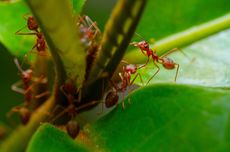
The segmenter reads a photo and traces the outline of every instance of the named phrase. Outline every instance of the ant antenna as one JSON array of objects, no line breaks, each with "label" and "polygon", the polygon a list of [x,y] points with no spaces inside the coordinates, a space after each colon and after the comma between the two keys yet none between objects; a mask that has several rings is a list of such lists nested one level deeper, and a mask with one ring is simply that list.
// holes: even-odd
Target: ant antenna
[{"label": "ant antenna", "polygon": [[135,35],[142,40],[146,41],[141,35],[136,32],[135,31]]},{"label": "ant antenna", "polygon": [[14,58],[14,62],[16,65],[19,71],[23,73],[24,72],[21,67],[17,58]]}]

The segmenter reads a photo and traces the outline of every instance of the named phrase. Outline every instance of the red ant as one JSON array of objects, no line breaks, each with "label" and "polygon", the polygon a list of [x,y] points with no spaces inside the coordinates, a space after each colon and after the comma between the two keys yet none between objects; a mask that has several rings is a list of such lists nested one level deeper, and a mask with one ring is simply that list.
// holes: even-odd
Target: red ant
[{"label": "red ant", "polygon": [[164,68],[169,70],[174,69],[177,65],[176,73],[174,81],[176,81],[178,74],[179,68],[179,64],[174,62],[171,58],[165,57],[175,51],[177,51],[180,49],[176,48],[175,48],[169,51],[163,55],[159,57],[156,52],[156,49],[153,50],[149,48],[149,46],[148,42],[144,41],[130,43],[130,45],[132,45],[136,47],[139,47],[141,51],[144,55],[148,57],[148,59],[146,63],[139,68],[145,67],[148,63],[149,61],[149,57],[152,57],[153,63],[157,68],[157,70],[154,74],[148,81],[146,85],[152,80],[152,78],[156,76],[156,75],[160,70],[160,68],[157,63],[158,63],[162,64]]},{"label": "red ant", "polygon": [[[33,16],[28,16],[30,17],[26,18],[23,16],[24,19],[27,20],[27,25],[22,28],[15,33],[15,34],[20,35],[36,35],[37,38],[36,43],[32,48],[30,52],[35,48],[37,49],[37,52],[34,53],[39,53],[39,55],[46,55],[46,44],[43,34],[38,30],[39,26],[38,26],[37,22]],[[30,33],[25,33],[21,32],[19,32],[25,28],[26,26],[30,31],[34,31]]]},{"label": "red ant", "polygon": [[98,27],[97,26],[96,22],[93,22],[89,17],[84,15],[83,17],[79,16],[79,20],[77,24],[80,30],[80,32],[81,42],[86,46],[90,46],[93,42],[96,39],[97,35],[101,33]]},{"label": "red ant", "polygon": [[[17,67],[20,72],[21,78],[22,81],[19,81],[12,85],[11,87],[13,91],[23,94],[25,98],[24,104],[21,106],[17,106],[11,109],[12,110],[8,113],[8,117],[9,117],[15,112],[19,112],[21,118],[21,122],[26,125],[28,121],[29,121],[31,113],[29,109],[30,104],[31,106],[32,94],[32,88],[34,84],[31,84],[31,81],[34,81],[40,83],[47,83],[47,79],[43,76],[39,78],[36,79],[32,77],[32,73],[33,73],[32,69],[22,70],[21,66],[20,66],[18,61],[15,57],[14,61]],[[35,96],[35,98],[39,98],[49,94],[49,92],[47,91],[45,92]],[[21,83],[23,84],[23,88],[19,88],[18,86],[22,84]]]},{"label": "red ant", "polygon": [[75,104],[75,103],[80,101],[76,98],[78,98],[79,90],[74,84],[75,82],[75,80],[70,80],[64,84],[59,88],[66,97],[68,102],[68,107],[63,111],[56,116],[52,121],[53,122],[58,118],[62,116],[66,111],[70,117],[70,119],[67,123],[65,127],[66,127],[66,130],[70,137],[72,137],[74,139],[79,134],[80,128],[79,124],[73,119],[76,117],[77,111]]},{"label": "red ant", "polygon": [[[116,104],[117,104],[118,100],[118,92],[123,92],[123,99],[124,97],[124,93],[127,89],[127,87],[132,85],[138,76],[139,76],[142,83],[143,83],[142,77],[141,77],[140,73],[137,73],[137,70],[141,68],[139,67],[138,67],[123,61],[123,62],[127,64],[128,65],[124,66],[123,65],[122,72],[119,73],[119,76],[121,80],[122,81],[120,86],[116,85],[112,80],[111,83],[113,86],[115,90],[111,92],[108,93],[106,97],[105,102],[106,107],[110,107]],[[134,75],[132,74],[136,74],[133,79],[131,82],[131,75]],[[125,107],[124,102],[123,100],[122,104],[123,110]]]},{"label": "red ant", "polygon": [[80,40],[82,44],[86,47],[87,54],[86,57],[86,63],[87,61],[86,69],[85,80],[86,82],[88,78],[88,74],[91,69],[94,60],[99,49],[99,46],[97,42],[100,40],[100,32],[101,34],[99,27],[98,29],[97,24],[94,20],[94,23],[89,17],[84,15],[85,16],[80,16],[78,17],[77,26],[79,27],[80,33]]}]

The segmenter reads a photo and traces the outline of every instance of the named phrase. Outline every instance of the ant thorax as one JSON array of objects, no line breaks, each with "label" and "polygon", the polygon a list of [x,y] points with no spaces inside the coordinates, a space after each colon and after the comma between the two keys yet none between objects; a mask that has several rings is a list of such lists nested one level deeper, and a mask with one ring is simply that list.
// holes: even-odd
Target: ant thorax
[{"label": "ant thorax", "polygon": [[156,53],[155,54],[152,50],[151,53],[149,56],[152,56],[153,61],[157,61],[158,63],[159,57]]},{"label": "ant thorax", "polygon": [[37,40],[36,47],[39,52],[45,51],[46,45],[46,43],[44,39],[42,38],[38,38]]}]

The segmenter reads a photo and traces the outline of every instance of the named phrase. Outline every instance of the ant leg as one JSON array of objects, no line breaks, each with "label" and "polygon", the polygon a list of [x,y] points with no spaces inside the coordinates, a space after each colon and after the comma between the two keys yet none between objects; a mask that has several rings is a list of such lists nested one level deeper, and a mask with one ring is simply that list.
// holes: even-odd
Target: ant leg
[{"label": "ant leg", "polygon": [[179,64],[174,63],[176,64],[174,65],[177,65],[176,73],[174,81],[176,82],[179,70]]},{"label": "ant leg", "polygon": [[23,27],[14,33],[17,35],[21,35],[20,32],[21,31],[28,26],[26,25],[24,26]]},{"label": "ant leg", "polygon": [[181,51],[181,50],[177,48],[174,48],[170,50],[161,56],[159,57],[162,58],[163,58],[172,53],[176,51]]},{"label": "ant leg", "polygon": [[32,77],[32,79],[31,79],[33,82],[45,84],[48,82],[47,77],[43,75],[39,76],[41,77]]},{"label": "ant leg", "polygon": [[125,96],[123,91],[122,93],[122,109],[125,109],[125,104],[124,99],[125,97],[123,96]]},{"label": "ant leg", "polygon": [[186,58],[190,59],[190,57],[187,57],[189,56],[180,49],[176,48],[175,48],[171,50],[170,50],[166,53],[159,57],[161,58],[165,57],[170,54],[176,51],[180,51]]},{"label": "ant leg", "polygon": [[146,84],[147,86],[148,84],[157,74],[160,70],[160,68],[155,61],[153,61],[154,65],[158,68],[156,72],[154,74],[148,81]]},{"label": "ant leg", "polygon": [[[104,103],[106,102],[100,102],[102,103],[101,106],[102,104],[101,108],[101,112],[97,113],[98,115],[103,113],[104,109]],[[102,92],[104,93],[105,90],[104,85],[104,80],[102,80]]]},{"label": "ant leg", "polygon": [[129,65],[129,63],[125,60],[122,59],[121,62],[122,63]]},{"label": "ant leg", "polygon": [[50,94],[50,92],[49,91],[45,91],[45,92],[39,94],[34,97],[37,99],[41,98]]},{"label": "ant leg", "polygon": [[23,66],[23,64],[24,64],[26,59],[27,59],[29,55],[33,53],[38,53],[33,51],[36,46],[37,45],[34,45],[31,50],[27,52],[24,56],[22,61],[21,66]]},{"label": "ant leg", "polygon": [[144,85],[143,80],[141,74],[139,73],[138,72],[130,83],[130,85],[132,85],[136,79],[137,77],[138,75],[141,81],[143,87]]},{"label": "ant leg", "polygon": [[20,80],[18,81],[11,86],[11,89],[16,92],[21,94],[25,94],[25,90],[17,86],[22,85],[22,81]]},{"label": "ant leg", "polygon": [[[64,109],[64,110],[57,114],[50,122],[50,123],[54,123],[55,121],[66,113],[67,113],[67,112],[71,107],[71,105],[70,105],[66,108],[65,108],[61,107],[60,104],[58,108],[60,108],[60,106],[63,110]],[[57,108],[56,107],[56,109],[57,109]]]},{"label": "ant leg", "polygon": [[149,56],[148,55],[148,59],[146,63],[145,64],[138,67],[136,68],[139,69],[140,69],[144,67],[148,64],[149,60]]},{"label": "ant leg", "polygon": [[36,35],[38,33],[32,32],[19,32],[28,26],[25,26],[14,33],[17,35]]},{"label": "ant leg", "polygon": [[25,18],[26,22],[28,19],[28,15],[30,15],[30,13],[27,13],[22,16],[24,20]]},{"label": "ant leg", "polygon": [[32,78],[33,82],[24,92],[24,94],[28,93],[34,86],[35,85],[38,83],[46,83],[47,81],[46,77],[44,77],[43,75],[41,76],[37,79],[33,78],[33,80]]}]

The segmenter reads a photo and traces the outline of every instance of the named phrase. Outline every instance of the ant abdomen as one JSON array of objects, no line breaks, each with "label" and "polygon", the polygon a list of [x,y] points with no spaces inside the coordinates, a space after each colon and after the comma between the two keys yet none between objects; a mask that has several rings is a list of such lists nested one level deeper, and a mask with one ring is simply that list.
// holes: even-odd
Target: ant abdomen
[{"label": "ant abdomen", "polygon": [[19,112],[20,117],[21,121],[22,124],[25,125],[29,122],[31,115],[31,113],[29,109],[23,107],[21,108],[20,108],[18,112]]},{"label": "ant abdomen", "polygon": [[105,99],[105,104],[106,108],[109,108],[117,104],[118,102],[119,97],[117,93],[118,92],[112,91],[110,91],[107,95]]},{"label": "ant abdomen", "polygon": [[162,66],[163,64],[164,68],[169,69],[174,69],[175,68],[175,64],[173,60],[169,58],[165,57],[163,58],[162,59]]},{"label": "ant abdomen", "polygon": [[78,123],[76,121],[72,120],[70,120],[66,125],[66,129],[69,136],[74,139],[76,138],[80,131],[80,127]]}]

